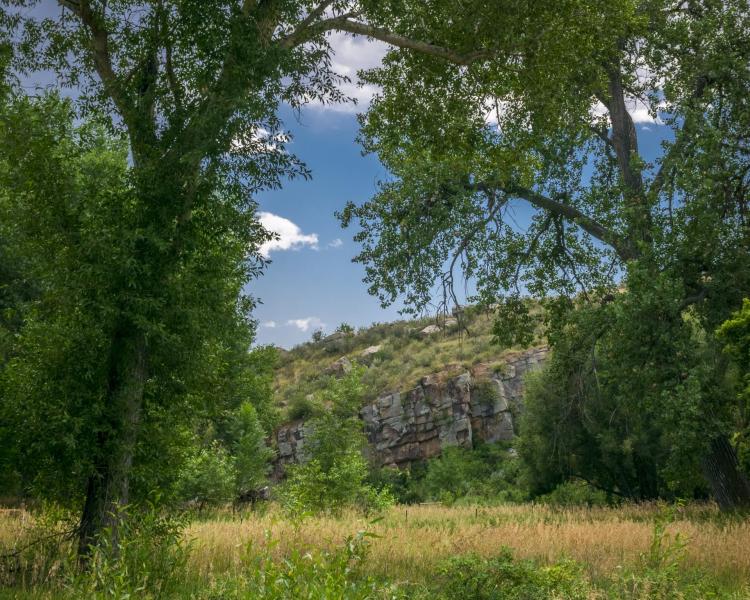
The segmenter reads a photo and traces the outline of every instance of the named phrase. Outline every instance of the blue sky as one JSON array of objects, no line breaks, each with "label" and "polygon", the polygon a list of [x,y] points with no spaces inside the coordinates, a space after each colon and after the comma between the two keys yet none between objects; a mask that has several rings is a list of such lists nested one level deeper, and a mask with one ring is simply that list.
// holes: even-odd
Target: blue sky
[{"label": "blue sky", "polygon": [[272,343],[287,347],[309,339],[316,328],[331,331],[342,322],[357,326],[399,318],[396,308],[381,309],[377,300],[369,296],[362,281],[364,274],[363,266],[350,262],[358,250],[351,238],[353,231],[341,229],[334,213],[348,201],[363,202],[374,193],[377,181],[388,175],[374,156],[362,156],[356,141],[357,123],[354,113],[313,108],[304,111],[301,122],[286,120],[295,138],[289,148],[312,169],[313,180],[291,180],[280,190],[261,194],[258,198],[261,212],[284,218],[297,227],[297,232],[289,224],[270,219],[263,221],[269,229],[283,224],[282,240],[299,239],[298,243],[288,249],[270,249],[271,262],[264,276],[250,283],[247,290],[263,302],[255,311],[260,324],[257,341],[261,343]]}]

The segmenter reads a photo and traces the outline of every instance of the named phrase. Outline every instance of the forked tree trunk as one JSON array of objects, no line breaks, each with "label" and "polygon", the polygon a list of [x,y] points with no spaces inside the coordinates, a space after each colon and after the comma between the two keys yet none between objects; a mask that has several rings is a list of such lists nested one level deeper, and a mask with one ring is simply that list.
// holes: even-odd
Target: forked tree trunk
[{"label": "forked tree trunk", "polygon": [[147,357],[145,337],[141,332],[122,328],[114,336],[110,362],[105,427],[98,433],[97,452],[93,473],[89,476],[79,532],[79,563],[85,567],[93,549],[103,535],[108,536],[113,548],[117,549],[119,520],[122,508],[129,502],[129,478],[138,435],[145,383],[147,375]]},{"label": "forked tree trunk", "polygon": [[745,508],[750,508],[750,484],[745,474],[741,471],[738,459],[734,449],[726,436],[720,436],[711,441],[709,452],[702,462],[702,470],[705,478],[710,485],[713,497],[722,510],[731,510]]}]

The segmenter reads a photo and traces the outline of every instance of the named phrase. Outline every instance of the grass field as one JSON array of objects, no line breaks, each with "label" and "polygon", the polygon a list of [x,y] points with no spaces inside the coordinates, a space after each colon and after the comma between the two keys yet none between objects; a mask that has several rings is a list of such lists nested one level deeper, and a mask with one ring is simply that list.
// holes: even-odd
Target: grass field
[{"label": "grass field", "polygon": [[[403,589],[420,590],[414,597],[432,597],[431,587],[438,567],[450,557],[471,554],[491,558],[508,546],[516,559],[531,559],[542,568],[569,560],[576,561],[587,587],[586,598],[750,598],[750,522],[747,518],[723,516],[711,505],[694,504],[673,509],[657,505],[628,505],[617,508],[556,508],[539,505],[507,505],[498,507],[422,505],[394,507],[376,521],[353,512],[333,517],[312,517],[292,522],[273,505],[264,510],[239,514],[223,511],[193,518],[183,534],[190,542],[185,573],[189,574],[191,592],[178,597],[254,598],[250,595],[200,595],[200,590],[214,586],[218,579],[242,577],[256,558],[284,565],[289,556],[316,556],[342,548],[349,536],[365,529],[373,534],[357,572]],[[0,542],[7,547],[32,520],[22,511],[0,511]],[[675,581],[667,592],[652,592],[642,582],[648,569],[668,569]],[[682,593],[694,582],[711,582],[711,594],[698,592]],[[628,584],[628,593],[623,592],[624,573],[639,573],[636,586]],[[388,595],[320,595],[320,598],[397,597]],[[21,593],[5,596],[1,597],[71,597],[54,593],[43,595]],[[287,595],[258,597],[295,598],[294,592]],[[537,598],[566,598],[570,596],[542,595]],[[662,533],[654,525],[662,523]]]},{"label": "grass field", "polygon": [[[266,531],[275,542],[274,552],[280,557],[293,548],[311,549],[338,545],[353,532],[366,529],[376,534],[371,544],[368,567],[374,573],[392,580],[410,580],[423,576],[429,578],[432,566],[448,556],[472,552],[491,557],[503,546],[510,547],[516,556],[548,562],[569,558],[583,563],[593,580],[607,578],[620,566],[637,566],[642,554],[648,553],[653,538],[654,522],[665,510],[656,505],[629,506],[621,508],[555,508],[538,505],[513,505],[494,507],[445,507],[438,504],[394,507],[378,522],[370,524],[367,519],[354,513],[336,518],[309,518],[295,525],[273,510],[262,516],[250,515],[243,519],[216,519],[195,522],[186,532],[195,542],[194,567],[208,576],[209,572],[230,570],[238,566],[238,548],[251,542],[262,545]],[[722,520],[713,507],[694,505],[676,511],[666,529],[668,536],[678,535],[687,543],[684,567],[699,569],[729,584],[750,581],[750,520]]]}]

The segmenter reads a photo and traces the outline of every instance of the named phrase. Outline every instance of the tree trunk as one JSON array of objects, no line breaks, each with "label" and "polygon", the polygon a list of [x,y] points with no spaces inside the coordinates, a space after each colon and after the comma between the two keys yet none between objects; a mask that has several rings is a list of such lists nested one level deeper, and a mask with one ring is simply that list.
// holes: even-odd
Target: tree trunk
[{"label": "tree trunk", "polygon": [[145,382],[147,375],[147,357],[145,335],[132,327],[122,327],[114,334],[110,360],[105,423],[97,438],[97,452],[93,473],[89,476],[79,532],[79,562],[85,568],[93,548],[105,534],[116,552],[118,539],[118,528],[121,511],[129,501],[129,478],[138,435]]},{"label": "tree trunk", "polygon": [[702,470],[705,478],[711,488],[713,497],[722,510],[731,510],[741,508],[750,508],[750,484],[747,478],[740,468],[736,453],[734,449],[726,436],[719,436],[712,441],[707,455],[702,462]]}]

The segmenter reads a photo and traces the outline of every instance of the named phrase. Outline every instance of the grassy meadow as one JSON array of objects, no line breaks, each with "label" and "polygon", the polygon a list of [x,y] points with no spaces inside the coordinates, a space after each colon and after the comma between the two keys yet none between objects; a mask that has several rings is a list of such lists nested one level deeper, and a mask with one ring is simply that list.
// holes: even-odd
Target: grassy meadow
[{"label": "grassy meadow", "polygon": [[[558,507],[531,504],[491,506],[448,506],[433,505],[394,506],[376,520],[356,512],[291,520],[275,505],[236,514],[226,509],[193,516],[182,533],[184,555],[173,568],[181,574],[162,597],[211,598],[460,598],[441,583],[450,572],[450,559],[468,555],[478,569],[508,548],[514,559],[547,575],[561,572],[576,581],[573,587],[531,589],[470,598],[750,598],[750,522],[742,517],[720,515],[712,505],[695,504],[674,508],[653,504],[620,506],[616,508]],[[33,522],[32,516],[22,511],[0,511],[0,543],[8,549]],[[52,585],[26,593],[22,585],[5,589],[6,598],[75,598],[84,587]],[[237,585],[250,571],[298,582],[273,591],[248,584]],[[362,546],[352,549],[356,533],[369,532]],[[48,557],[39,558],[52,572],[63,568]],[[321,576],[332,589],[314,587]],[[515,571],[501,571],[499,577],[519,577]],[[338,578],[350,581],[339,588],[330,583]],[[367,582],[365,593],[351,582]],[[92,597],[129,597],[112,593]]]}]

